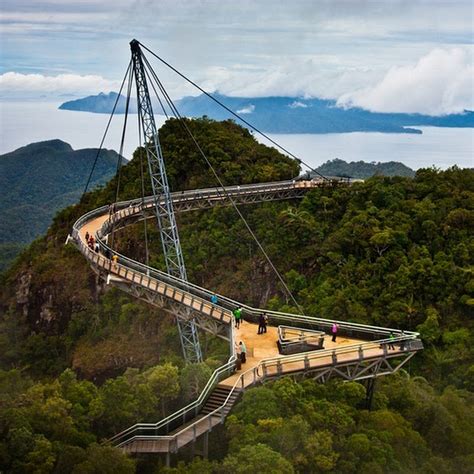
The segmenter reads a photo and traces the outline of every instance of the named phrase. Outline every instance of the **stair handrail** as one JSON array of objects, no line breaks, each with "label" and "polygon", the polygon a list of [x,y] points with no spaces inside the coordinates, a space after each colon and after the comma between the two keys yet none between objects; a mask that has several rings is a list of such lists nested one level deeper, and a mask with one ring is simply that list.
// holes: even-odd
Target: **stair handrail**
[{"label": "stair handrail", "polygon": [[[165,418],[155,423],[137,423],[108,439],[108,442],[115,443],[117,440],[138,429],[150,429],[157,430],[166,426],[189,413],[195,412],[197,408],[202,408],[203,404],[214,388],[215,385],[219,382],[219,378],[222,373],[228,370],[233,370],[235,366],[236,357],[234,354],[225,365],[223,365],[214,370],[206,385],[201,392],[198,398],[186,406],[169,415]],[[158,436],[167,436],[165,435],[155,435]]]}]

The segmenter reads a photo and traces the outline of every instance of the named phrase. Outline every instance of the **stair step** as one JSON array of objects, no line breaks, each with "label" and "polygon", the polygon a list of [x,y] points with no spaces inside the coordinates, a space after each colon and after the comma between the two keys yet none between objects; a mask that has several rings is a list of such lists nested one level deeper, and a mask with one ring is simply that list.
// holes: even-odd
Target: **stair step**
[{"label": "stair step", "polygon": [[207,399],[206,403],[211,401],[212,402],[217,402],[221,403],[225,402],[226,399],[227,401],[227,397],[212,397],[211,395],[211,397]]},{"label": "stair step", "polygon": [[218,387],[217,387],[212,391],[217,392],[224,392],[228,393],[232,390],[228,388]]},{"label": "stair step", "polygon": [[230,390],[220,389],[214,389],[212,393],[226,394],[230,393]]},{"label": "stair step", "polygon": [[[215,409],[204,409],[200,412],[202,415],[206,415],[210,413],[215,411]],[[215,415],[218,416],[222,413],[225,415],[227,415],[230,411],[231,408],[229,407],[224,409],[219,413]]]}]

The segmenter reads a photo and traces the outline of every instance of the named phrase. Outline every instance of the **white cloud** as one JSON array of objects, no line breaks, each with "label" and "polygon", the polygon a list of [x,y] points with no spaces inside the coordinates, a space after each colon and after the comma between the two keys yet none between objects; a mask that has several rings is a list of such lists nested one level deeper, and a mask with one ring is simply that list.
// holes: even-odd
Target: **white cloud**
[{"label": "white cloud", "polygon": [[101,91],[106,92],[113,90],[117,90],[120,85],[117,81],[110,81],[100,76],[94,75],[61,74],[54,76],[48,76],[40,74],[24,74],[13,72],[7,72],[0,75],[0,90],[3,95],[14,93],[29,93],[34,92],[52,94],[63,94],[67,93],[74,94],[97,93]]},{"label": "white cloud", "polygon": [[272,66],[267,63],[259,68],[229,67],[218,67],[208,68],[204,79],[200,81],[204,89],[211,91],[218,91],[223,94],[236,97],[256,97],[275,96],[337,98],[343,94],[364,86],[370,81],[381,79],[383,72],[379,69],[371,69],[338,63],[336,57],[325,57],[317,56],[290,57],[279,57],[274,60]]},{"label": "white cloud", "polygon": [[251,104],[249,105],[244,107],[238,110],[237,109],[237,113],[242,114],[251,114],[255,109],[255,105]]},{"label": "white cloud", "polygon": [[474,67],[472,56],[463,48],[454,48],[449,50],[435,49],[425,56],[419,59],[415,65],[403,66],[391,68],[382,80],[375,85],[344,94],[338,99],[338,104],[342,106],[356,106],[375,111],[388,112],[422,113],[432,115],[440,115],[461,112],[465,109],[474,110]]}]

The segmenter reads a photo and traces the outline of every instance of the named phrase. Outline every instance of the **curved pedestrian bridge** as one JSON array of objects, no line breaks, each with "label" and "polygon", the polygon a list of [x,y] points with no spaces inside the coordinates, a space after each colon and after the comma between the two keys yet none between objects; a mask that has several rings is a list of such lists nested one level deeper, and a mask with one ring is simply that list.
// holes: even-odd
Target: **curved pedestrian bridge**
[{"label": "curved pedestrian bridge", "polygon": [[[216,425],[223,422],[241,392],[247,388],[263,381],[286,375],[309,376],[324,383],[333,376],[349,380],[370,379],[397,371],[419,350],[423,349],[418,333],[285,313],[259,310],[218,294],[218,304],[210,303],[213,292],[150,267],[115,252],[107,243],[111,232],[153,216],[153,197],[126,201],[94,210],[83,216],[75,223],[70,237],[100,278],[148,303],[161,308],[182,319],[193,319],[200,329],[227,340],[229,344],[229,360],[215,371],[197,400],[157,423],[139,423],[114,436],[110,442],[128,452],[159,452],[169,454],[207,434]],[[309,181],[291,181],[227,187],[224,192],[218,188],[189,191],[171,194],[176,213],[231,204],[230,197],[236,204],[250,204],[264,201],[301,198],[314,187],[346,185],[351,183],[334,180],[313,180]],[[323,333],[323,348],[283,355],[276,344],[279,339],[278,327],[290,327],[298,330]],[[235,345],[241,339],[247,347],[247,362],[237,371]],[[258,321],[263,311],[269,316],[268,332],[258,336]],[[236,330],[232,311],[239,306],[243,309],[243,324]],[[98,252],[89,248],[85,239],[86,232],[94,236],[99,246]],[[332,342],[329,335],[335,321],[338,325],[337,342]],[[118,256],[116,263],[111,258],[112,254]]]}]

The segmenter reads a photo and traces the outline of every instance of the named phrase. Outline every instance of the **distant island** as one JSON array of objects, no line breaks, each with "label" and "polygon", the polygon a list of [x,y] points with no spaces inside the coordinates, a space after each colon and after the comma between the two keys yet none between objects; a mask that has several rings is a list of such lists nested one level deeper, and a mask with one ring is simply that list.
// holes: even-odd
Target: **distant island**
[{"label": "distant island", "polygon": [[[423,133],[416,126],[458,127],[467,128],[474,127],[474,111],[464,111],[464,113],[441,116],[430,116],[418,114],[384,113],[377,113],[358,108],[342,108],[337,106],[336,101],[315,98],[309,99],[294,97],[264,97],[254,98],[232,97],[214,94],[217,99],[258,128],[267,133],[284,133],[293,134],[302,133],[315,134],[361,132],[404,133]],[[182,116],[197,117],[205,116],[218,120],[234,118],[231,114],[204,95],[194,97],[185,97],[175,102]],[[82,111],[96,113],[110,113],[118,96],[114,91],[108,94],[101,94],[63,103],[59,108],[63,110]],[[116,113],[123,114],[125,110],[125,98],[121,96],[117,104]],[[154,104],[154,113],[162,114],[160,104]],[[136,113],[136,102],[130,104],[130,113]]]},{"label": "distant island", "polygon": [[[24,246],[46,231],[57,211],[77,202],[83,190],[97,152],[95,148],[75,150],[67,143],[58,139],[29,144],[12,152],[0,155],[0,273]],[[90,190],[109,181],[115,173],[119,154],[111,150],[102,150],[90,184]]]},{"label": "distant island", "polygon": [[[107,93],[100,93],[96,95],[65,102],[59,106],[59,110],[66,110],[87,112],[103,114],[110,114],[112,111],[118,96],[118,94],[114,92]],[[126,99],[124,96],[120,96],[116,108],[115,113],[120,114],[124,114],[126,109]],[[136,113],[136,101],[131,102],[129,108],[130,113]]]},{"label": "distant island", "polygon": [[381,162],[372,162],[370,163],[362,161],[354,161],[349,163],[343,160],[337,158],[329,161],[315,169],[317,171],[325,176],[349,177],[353,178],[364,179],[378,175],[391,177],[394,176],[415,177],[415,171],[402,163],[392,161],[383,163]]}]

